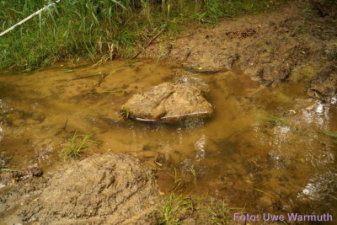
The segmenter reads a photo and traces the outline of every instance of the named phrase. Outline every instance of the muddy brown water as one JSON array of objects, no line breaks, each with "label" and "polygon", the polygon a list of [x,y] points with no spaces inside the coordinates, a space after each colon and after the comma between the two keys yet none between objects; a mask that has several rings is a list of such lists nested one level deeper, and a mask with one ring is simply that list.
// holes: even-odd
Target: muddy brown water
[{"label": "muddy brown water", "polygon": [[[226,199],[232,207],[241,208],[250,213],[271,212],[336,213],[336,202],[337,173],[336,160],[337,139],[328,131],[337,131],[337,108],[334,101],[324,104],[309,98],[305,95],[306,83],[285,83],[276,88],[265,88],[238,71],[232,71],[213,74],[201,74],[187,75],[170,63],[116,61],[98,66],[71,67],[59,65],[54,68],[23,75],[4,75],[0,77],[0,149],[2,159],[9,159],[6,167],[20,170],[36,164],[46,171],[52,171],[55,167],[70,162],[63,159],[62,152],[66,141],[75,131],[79,134],[92,134],[96,142],[91,144],[82,155],[83,159],[98,152],[128,153],[138,157],[158,170],[158,181],[161,192],[173,191],[202,196],[210,196]],[[193,120],[174,125],[141,123],[133,121],[124,121],[119,115],[120,106],[134,93],[164,82],[177,80],[181,82],[196,83],[206,91],[206,97],[215,107],[215,116],[207,121]]]}]

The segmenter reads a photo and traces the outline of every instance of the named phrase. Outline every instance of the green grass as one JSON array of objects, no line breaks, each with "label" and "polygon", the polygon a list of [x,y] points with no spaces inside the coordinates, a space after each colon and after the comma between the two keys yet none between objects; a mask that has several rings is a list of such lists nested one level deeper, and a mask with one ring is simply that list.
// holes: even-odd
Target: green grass
[{"label": "green grass", "polygon": [[228,225],[232,224],[228,221],[233,221],[232,216],[233,216],[233,212],[241,212],[244,210],[240,208],[230,208],[223,200],[221,201],[215,201],[211,203],[208,207],[206,207],[211,223],[211,224],[218,225]]},{"label": "green grass", "polygon": [[229,207],[227,203],[223,200],[210,198],[205,196],[197,198],[187,195],[178,195],[172,192],[164,198],[159,209],[161,219],[158,222],[158,224],[163,225],[174,225],[185,224],[184,221],[192,218],[198,224],[227,225],[232,224],[231,221],[233,221],[233,212],[244,212],[244,208],[235,208]]},{"label": "green grass", "polygon": [[123,108],[122,109],[121,108],[119,112],[121,116],[125,119],[129,118],[130,114],[130,113],[127,109]]},{"label": "green grass", "polygon": [[332,138],[333,138],[333,143],[335,143],[336,145],[337,141],[337,133],[332,131],[327,130],[323,130],[323,133],[328,136]]},{"label": "green grass", "polygon": [[19,170],[7,168],[0,168],[0,172],[21,172]]},{"label": "green grass", "polygon": [[192,214],[194,210],[193,201],[188,197],[180,195],[177,195],[173,193],[170,193],[163,201],[162,205],[160,209],[161,219],[158,224],[167,225],[176,225],[180,224],[180,219],[185,217],[187,215]]},{"label": "green grass", "polygon": [[[253,0],[122,0],[86,0],[62,0],[59,4],[43,12],[26,23],[0,38],[0,70],[11,70],[29,71],[59,61],[82,58],[94,61],[107,60],[119,57],[131,57],[154,36],[161,30],[165,29],[167,35],[173,35],[181,30],[183,26],[190,22],[197,23],[216,23],[219,18],[234,17],[244,13],[257,13],[269,10],[275,6],[280,1],[261,0],[257,1]],[[7,1],[1,0],[0,5],[0,30],[2,31],[51,2],[51,0],[23,0]]]},{"label": "green grass", "polygon": [[335,132],[330,131],[326,130],[322,131],[327,135],[331,137],[337,138],[337,133]]},{"label": "green grass", "polygon": [[83,152],[90,144],[91,143],[96,142],[91,139],[92,135],[90,134],[81,135],[77,135],[75,132],[74,135],[70,137],[67,141],[65,146],[63,150],[64,157],[67,159],[73,158],[74,159],[79,158]]},{"label": "green grass", "polygon": [[280,117],[275,116],[271,115],[263,117],[260,119],[277,124],[286,125],[290,123],[286,120]]}]

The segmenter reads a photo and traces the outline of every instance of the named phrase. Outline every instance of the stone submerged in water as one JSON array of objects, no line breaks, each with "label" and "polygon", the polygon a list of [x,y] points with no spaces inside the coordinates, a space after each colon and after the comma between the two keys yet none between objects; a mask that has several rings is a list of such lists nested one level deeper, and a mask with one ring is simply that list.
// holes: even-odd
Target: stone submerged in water
[{"label": "stone submerged in water", "polygon": [[197,88],[193,86],[185,84],[175,84],[166,82],[156,86],[142,93],[136,94],[134,95],[122,106],[121,111],[126,117],[141,121],[152,122],[167,122],[178,121],[190,118],[204,118],[210,116],[213,112],[213,107],[203,96],[202,92]]},{"label": "stone submerged in water", "polygon": [[310,82],[310,84],[307,92],[310,97],[312,97],[317,98],[321,100],[328,101],[337,96],[337,65],[333,64],[329,64],[321,69],[321,70]]}]

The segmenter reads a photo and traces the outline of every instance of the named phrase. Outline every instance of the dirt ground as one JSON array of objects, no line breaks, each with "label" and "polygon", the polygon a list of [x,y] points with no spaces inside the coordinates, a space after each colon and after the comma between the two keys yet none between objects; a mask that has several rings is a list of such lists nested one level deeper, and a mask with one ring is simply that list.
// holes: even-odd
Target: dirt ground
[{"label": "dirt ground", "polygon": [[174,38],[158,40],[143,53],[141,57],[152,57],[167,58],[181,63],[186,70],[195,73],[212,73],[229,70],[235,68],[240,70],[258,80],[266,86],[274,86],[283,81],[287,81],[293,70],[318,62],[324,62],[336,59],[337,45],[337,38],[336,20],[328,16],[321,17],[312,9],[308,6],[298,5],[293,3],[285,6],[276,12],[254,16],[246,16],[236,19],[226,19],[215,25],[203,26],[197,26],[182,32],[181,34]]},{"label": "dirt ground", "polygon": [[[32,175],[28,174],[17,179],[15,183],[2,190],[0,200],[0,224],[63,225],[101,225],[105,224],[112,225],[138,225],[181,224],[187,225],[206,224],[228,221],[226,217],[229,212],[226,203],[220,200],[210,198],[206,199],[193,199],[189,197],[171,194],[165,197],[160,193],[156,182],[154,170],[147,167],[137,159],[125,154],[98,154],[88,158],[61,166],[59,170],[43,176]],[[243,221],[236,221],[232,225],[244,225]],[[6,179],[3,175],[0,179]]]},{"label": "dirt ground", "polygon": [[[21,185],[16,186],[14,189],[1,196],[1,212],[5,219],[2,224],[14,224],[23,222],[27,223],[48,224],[153,224],[153,218],[151,216],[159,202],[159,194],[151,171],[140,164],[138,160],[124,155],[106,154],[108,155],[98,155],[76,162],[69,164],[55,173],[44,178],[37,179],[31,178],[27,181],[20,181]],[[21,208],[16,212],[17,218],[8,216],[13,209],[15,212],[17,207]]]}]

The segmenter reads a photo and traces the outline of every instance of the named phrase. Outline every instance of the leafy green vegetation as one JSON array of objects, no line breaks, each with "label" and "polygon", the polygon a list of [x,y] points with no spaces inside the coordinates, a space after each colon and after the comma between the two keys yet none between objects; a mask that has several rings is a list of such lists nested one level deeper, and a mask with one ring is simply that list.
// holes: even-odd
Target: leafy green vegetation
[{"label": "leafy green vegetation", "polygon": [[187,214],[191,214],[194,210],[193,201],[188,197],[183,196],[181,195],[177,195],[173,193],[170,193],[163,201],[160,211],[162,218],[159,224],[172,225],[178,225],[180,220],[180,217],[184,217],[186,213]]},{"label": "leafy green vegetation", "polygon": [[19,170],[7,168],[0,168],[0,172],[19,172]]},{"label": "leafy green vegetation", "polygon": [[323,130],[323,133],[327,135],[328,136],[329,136],[331,137],[335,140],[332,142],[337,143],[337,133],[332,131],[327,130]]},{"label": "leafy green vegetation", "polygon": [[223,201],[215,201],[207,207],[208,215],[209,213],[210,221],[215,225],[227,225],[232,224],[228,221],[233,221],[232,217],[233,213],[234,212],[230,212],[235,210],[236,212],[241,211],[243,211],[243,209],[239,208],[229,208],[227,204]]},{"label": "leafy green vegetation", "polygon": [[337,138],[337,133],[335,132],[330,131],[326,130],[325,129],[324,133],[329,136]]},{"label": "leafy green vegetation", "polygon": [[[78,0],[62,0],[62,1],[0,38],[0,69],[15,70],[31,70],[58,61],[83,57],[90,60],[96,61],[100,60],[104,61],[119,57],[131,57],[159,32],[165,30],[167,35],[177,33],[186,22],[203,23],[215,23],[220,18],[237,16],[243,13],[258,13],[273,8],[280,1],[260,0],[168,0],[127,0],[123,1],[117,0],[90,0],[86,1]],[[51,0],[22,0],[10,1],[0,0],[0,30],[4,30],[51,2]]]},{"label": "leafy green vegetation", "polygon": [[68,139],[63,151],[65,158],[79,158],[85,148],[89,147],[90,143],[96,142],[91,139],[92,135],[91,134],[79,135],[76,134],[76,132],[73,136]]},{"label": "leafy green vegetation", "polygon": [[130,113],[129,112],[127,109],[122,108],[119,112],[122,117],[126,119],[129,118]]},{"label": "leafy green vegetation", "polygon": [[159,209],[161,218],[158,222],[158,224],[167,225],[190,224],[188,222],[190,218],[193,221],[197,221],[196,224],[204,224],[225,225],[229,225],[233,219],[233,212],[244,212],[244,208],[230,208],[224,200],[208,198],[198,198],[186,195],[178,195],[172,192],[164,198]]},{"label": "leafy green vegetation", "polygon": [[288,124],[288,121],[282,118],[275,116],[269,115],[271,116],[262,117],[262,119],[276,124],[281,124],[283,125]]}]

